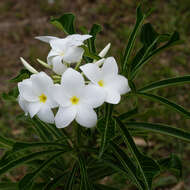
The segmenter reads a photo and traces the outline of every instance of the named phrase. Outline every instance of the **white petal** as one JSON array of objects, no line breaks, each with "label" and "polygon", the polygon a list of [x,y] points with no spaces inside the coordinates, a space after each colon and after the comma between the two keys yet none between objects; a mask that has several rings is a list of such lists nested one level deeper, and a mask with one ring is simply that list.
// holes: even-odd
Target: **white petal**
[{"label": "white petal", "polygon": [[51,36],[39,36],[35,37],[35,39],[48,43],[52,40],[59,39],[59,38]]},{"label": "white petal", "polygon": [[[52,65],[52,58],[56,56],[60,56],[60,52],[58,52],[52,49],[49,53],[47,57],[47,63],[50,65]],[[61,57],[62,57],[62,56],[61,55]]]},{"label": "white petal", "polygon": [[66,43],[68,43],[66,39],[54,39],[56,40],[51,40],[50,43],[51,48],[56,51],[61,53],[62,51],[62,53],[68,48],[68,44]]},{"label": "white petal", "polygon": [[58,55],[56,56],[52,56],[47,58],[47,61],[49,65],[53,65],[54,66],[56,64],[62,64],[62,62],[63,56]]},{"label": "white petal", "polygon": [[18,88],[21,96],[26,100],[30,102],[34,102],[38,100],[38,98],[37,94],[32,87],[32,81],[30,79],[27,79],[23,80],[24,81],[18,83]]},{"label": "white petal", "polygon": [[65,64],[59,62],[55,62],[54,64],[53,62],[53,70],[56,74],[61,75],[66,71],[67,67]]},{"label": "white petal", "polygon": [[90,128],[95,126],[97,122],[97,115],[96,113],[91,107],[87,106],[85,104],[83,105],[78,106],[77,111],[76,120],[80,125],[85,127]]},{"label": "white petal", "polygon": [[28,111],[30,115],[31,118],[35,116],[33,115],[36,115],[39,111],[41,109],[42,105],[40,102],[31,102],[33,103],[29,103],[28,106]]},{"label": "white petal", "polygon": [[24,98],[23,97],[19,95],[18,98],[18,102],[20,106],[25,113],[25,115],[28,115],[28,102],[24,100]]},{"label": "white petal", "polygon": [[55,123],[57,128],[62,128],[66,127],[74,120],[76,115],[76,111],[75,107],[65,107],[67,108],[60,107],[55,117]]},{"label": "white petal", "polygon": [[54,99],[60,106],[65,107],[71,106],[70,97],[71,96],[67,96],[67,94],[64,90],[63,86],[61,85],[56,85],[55,87],[54,85],[53,93],[53,97]]},{"label": "white petal", "polygon": [[81,93],[81,91],[84,87],[85,83],[83,76],[77,71],[71,68],[69,68],[63,73],[61,83],[64,87],[66,93],[70,94],[72,97],[72,95],[75,96]]},{"label": "white petal", "polygon": [[126,93],[130,91],[130,89],[127,78],[125,78],[125,77],[121,75],[117,75],[117,77],[114,77],[116,78],[112,80],[112,83],[110,83],[111,87],[112,88],[113,88],[118,91],[121,95]]},{"label": "white petal", "polygon": [[46,105],[43,105],[40,110],[37,114],[37,115],[39,118],[41,120],[47,123],[54,123],[54,115],[50,107]]},{"label": "white petal", "polygon": [[104,89],[98,86],[93,84],[90,84],[86,86],[84,90],[83,99],[84,102],[94,108],[96,108],[100,106],[104,103],[106,97],[106,93]]},{"label": "white petal", "polygon": [[115,59],[112,57],[108,57],[110,58],[106,58],[102,67],[102,71],[104,76],[114,76],[118,74],[118,66]]},{"label": "white petal", "polygon": [[37,89],[39,93],[40,96],[42,94],[40,93],[45,93],[50,86],[51,88],[54,84],[53,85],[53,80],[45,73],[43,72],[41,72],[37,74],[33,74],[31,77],[32,84],[33,88]]},{"label": "white petal", "polygon": [[101,72],[99,67],[98,66],[98,65],[91,63],[87,64],[86,64],[82,66],[80,66],[80,68],[87,78],[90,80],[94,83],[97,83],[100,79],[101,81]]},{"label": "white petal", "polygon": [[119,93],[119,92],[116,91],[116,90],[109,88],[107,89],[106,90],[107,94],[105,102],[106,100],[107,103],[114,104],[118,104],[120,101],[121,97]]},{"label": "white petal", "polygon": [[73,34],[74,35],[70,35],[65,38],[70,41],[69,42],[70,45],[79,46],[83,45],[83,41],[84,41],[92,37],[91,35],[87,35]]},{"label": "white petal", "polygon": [[63,55],[63,61],[69,63],[69,64],[79,62],[82,58],[84,52],[83,48],[79,47],[71,46],[72,47],[68,47],[67,50],[66,49]]},{"label": "white petal", "polygon": [[98,66],[98,67],[102,66],[102,65],[104,62],[105,58],[103,58],[99,60],[94,62],[92,62]]},{"label": "white petal", "polygon": [[105,58],[105,56],[109,50],[111,45],[111,43],[108,43],[104,49],[99,53],[99,56],[103,58],[104,56]]}]

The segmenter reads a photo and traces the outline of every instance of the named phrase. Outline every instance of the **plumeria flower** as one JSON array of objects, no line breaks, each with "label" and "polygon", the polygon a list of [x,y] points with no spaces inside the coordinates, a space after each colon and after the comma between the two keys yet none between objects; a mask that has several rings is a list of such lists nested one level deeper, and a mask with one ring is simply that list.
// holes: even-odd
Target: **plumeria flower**
[{"label": "plumeria flower", "polygon": [[74,119],[82,126],[87,127],[91,127],[95,126],[97,121],[97,117],[96,113],[93,108],[97,108],[98,107],[103,103],[105,98],[103,93],[102,92],[97,86],[93,85],[85,85],[85,82],[83,76],[77,71],[71,68],[69,68],[63,73],[61,81],[61,85],[57,85],[54,90],[54,97],[57,102],[59,105],[59,109],[55,117],[55,123],[58,128],[62,128],[68,126]]},{"label": "plumeria flower", "polygon": [[19,95],[18,100],[21,107],[24,111],[27,116],[28,112],[31,118],[35,116],[36,115],[43,121],[49,123],[54,123],[54,115],[51,109],[57,107],[57,105],[52,96],[52,91],[54,87],[54,84],[52,80],[46,73],[42,72],[39,72],[41,73],[31,75],[30,79],[26,79],[21,82],[18,83]]},{"label": "plumeria flower", "polygon": [[120,103],[121,95],[126,93],[130,91],[127,78],[123,76],[118,74],[118,67],[116,62],[114,58],[110,57],[105,59],[102,67],[101,68],[95,63],[91,63],[81,66],[80,68],[88,79],[91,81],[91,85],[98,86],[100,90],[101,89],[104,94],[105,98],[105,102],[107,102],[112,104],[116,104]]},{"label": "plumeria flower", "polygon": [[47,60],[48,64],[53,66],[53,71],[57,74],[61,75],[67,68],[67,64],[70,64],[80,62],[82,58],[84,51],[85,50],[81,47],[80,46],[84,45],[84,41],[92,37],[91,35],[87,35],[73,34],[74,35],[70,35],[65,38],[58,38],[50,36],[44,36],[36,37],[36,39],[38,39],[44,42],[45,42],[49,43],[52,49],[51,50],[48,55]]}]

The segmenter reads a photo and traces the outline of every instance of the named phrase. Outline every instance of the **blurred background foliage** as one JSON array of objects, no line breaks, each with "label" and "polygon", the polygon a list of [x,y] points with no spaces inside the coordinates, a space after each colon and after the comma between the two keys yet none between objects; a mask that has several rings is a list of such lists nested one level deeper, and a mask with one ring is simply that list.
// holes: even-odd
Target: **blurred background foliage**
[{"label": "blurred background foliage", "polygon": [[[0,64],[1,68],[0,83],[0,92],[8,92],[15,84],[8,81],[17,75],[22,66],[19,57],[22,56],[37,69],[41,69],[37,63],[36,58],[45,60],[49,49],[48,45],[40,42],[34,39],[35,36],[44,35],[49,35],[62,37],[65,35],[48,22],[52,16],[59,16],[67,12],[73,12],[76,16],[76,25],[80,34],[84,28],[90,29],[94,22],[102,25],[103,29],[97,39],[97,46],[99,51],[110,41],[112,44],[109,54],[115,56],[119,63],[121,50],[125,47],[127,40],[135,22],[135,9],[140,1],[130,0],[32,0],[28,1],[24,0],[0,0]],[[183,43],[168,50],[155,57],[149,64],[144,67],[142,72],[138,75],[135,81],[138,87],[142,87],[148,83],[166,78],[190,74],[190,19],[190,0],[185,0],[181,1],[175,0],[143,0],[143,8],[146,10],[153,7],[153,14],[146,19],[146,22],[151,22],[155,29],[160,33],[171,33],[176,30],[180,33]],[[159,189],[188,190],[190,187],[190,145],[165,136],[149,134],[147,138],[149,145],[144,144],[136,139],[137,144],[139,144],[142,149],[155,158],[160,158],[168,155],[172,152],[182,157],[184,169],[183,178],[179,183],[167,173],[157,182]],[[23,140],[30,141],[36,138],[33,134],[32,128],[18,117],[22,112],[15,101],[4,102],[1,97],[0,102],[0,129],[2,134],[8,137],[12,137],[18,140]],[[190,122],[174,112],[170,112],[162,105],[144,100],[141,100],[139,107],[139,113],[136,120],[170,124],[179,128],[190,129]],[[176,102],[181,105],[190,110],[190,85],[171,87],[153,91],[156,93]],[[14,181],[19,180],[23,175],[25,168],[18,170],[6,174],[5,178]],[[113,180],[105,179],[110,183],[120,183],[124,184],[121,188],[126,189],[130,188],[125,186],[125,178],[118,176],[114,176]],[[131,106],[128,102],[118,107],[121,112]],[[136,49],[141,45],[137,42]]]}]

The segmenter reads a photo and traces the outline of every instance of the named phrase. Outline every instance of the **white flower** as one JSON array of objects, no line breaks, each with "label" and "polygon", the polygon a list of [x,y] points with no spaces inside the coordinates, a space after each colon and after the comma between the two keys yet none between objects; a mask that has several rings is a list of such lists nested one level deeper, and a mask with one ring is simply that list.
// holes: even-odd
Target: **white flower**
[{"label": "white flower", "polygon": [[42,72],[39,72],[41,73],[31,75],[30,79],[26,79],[21,82],[18,83],[19,95],[18,100],[21,107],[25,112],[26,116],[29,112],[31,118],[36,115],[43,121],[49,123],[54,123],[54,115],[51,109],[51,108],[55,108],[57,105],[52,96],[52,91],[54,87],[54,84],[52,80],[46,73]]},{"label": "white flower", "polygon": [[91,85],[93,85],[99,87],[105,95],[105,102],[107,102],[113,104],[118,104],[121,98],[120,94],[121,95],[124,94],[130,91],[127,78],[126,78],[123,76],[118,74],[118,67],[116,62],[114,58],[113,57],[109,57],[104,60],[104,63],[102,67],[101,68],[95,63],[91,63],[81,66],[80,68],[88,79],[91,81]]},{"label": "white flower", "polygon": [[103,93],[102,93],[100,89],[93,85],[85,85],[85,82],[83,77],[80,73],[73,69],[69,68],[64,72],[62,76],[61,85],[57,85],[54,90],[54,96],[55,100],[59,105],[59,109],[55,117],[55,123],[58,128],[62,128],[68,126],[74,119],[82,126],[87,127],[91,127],[95,126],[97,121],[97,117],[96,112],[92,109],[101,105],[103,102],[105,98]]},{"label": "white flower", "polygon": [[92,37],[91,35],[87,35],[73,34],[74,35],[70,35],[65,38],[59,38],[48,36],[43,36],[37,37],[35,38],[48,43],[49,43],[52,49],[51,50],[48,55],[47,60],[47,61],[49,65],[53,65],[53,71],[58,74],[61,75],[67,68],[66,64],[70,64],[80,62],[82,58],[84,51],[85,50],[81,47],[80,46],[84,44],[83,42],[88,39]]},{"label": "white flower", "polygon": [[20,59],[24,66],[27,70],[34,74],[37,74],[39,72],[34,68],[27,62],[21,57],[20,58]]}]

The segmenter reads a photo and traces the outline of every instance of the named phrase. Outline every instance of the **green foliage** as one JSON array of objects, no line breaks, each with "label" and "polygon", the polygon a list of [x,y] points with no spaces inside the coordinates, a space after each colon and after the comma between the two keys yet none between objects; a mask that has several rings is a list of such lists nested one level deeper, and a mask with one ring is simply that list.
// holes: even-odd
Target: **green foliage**
[{"label": "green foliage", "polygon": [[58,28],[63,31],[67,34],[74,34],[75,32],[75,28],[74,24],[75,20],[75,16],[73,14],[69,13],[65,14],[62,16],[58,18],[53,18],[51,19],[51,23]]}]

